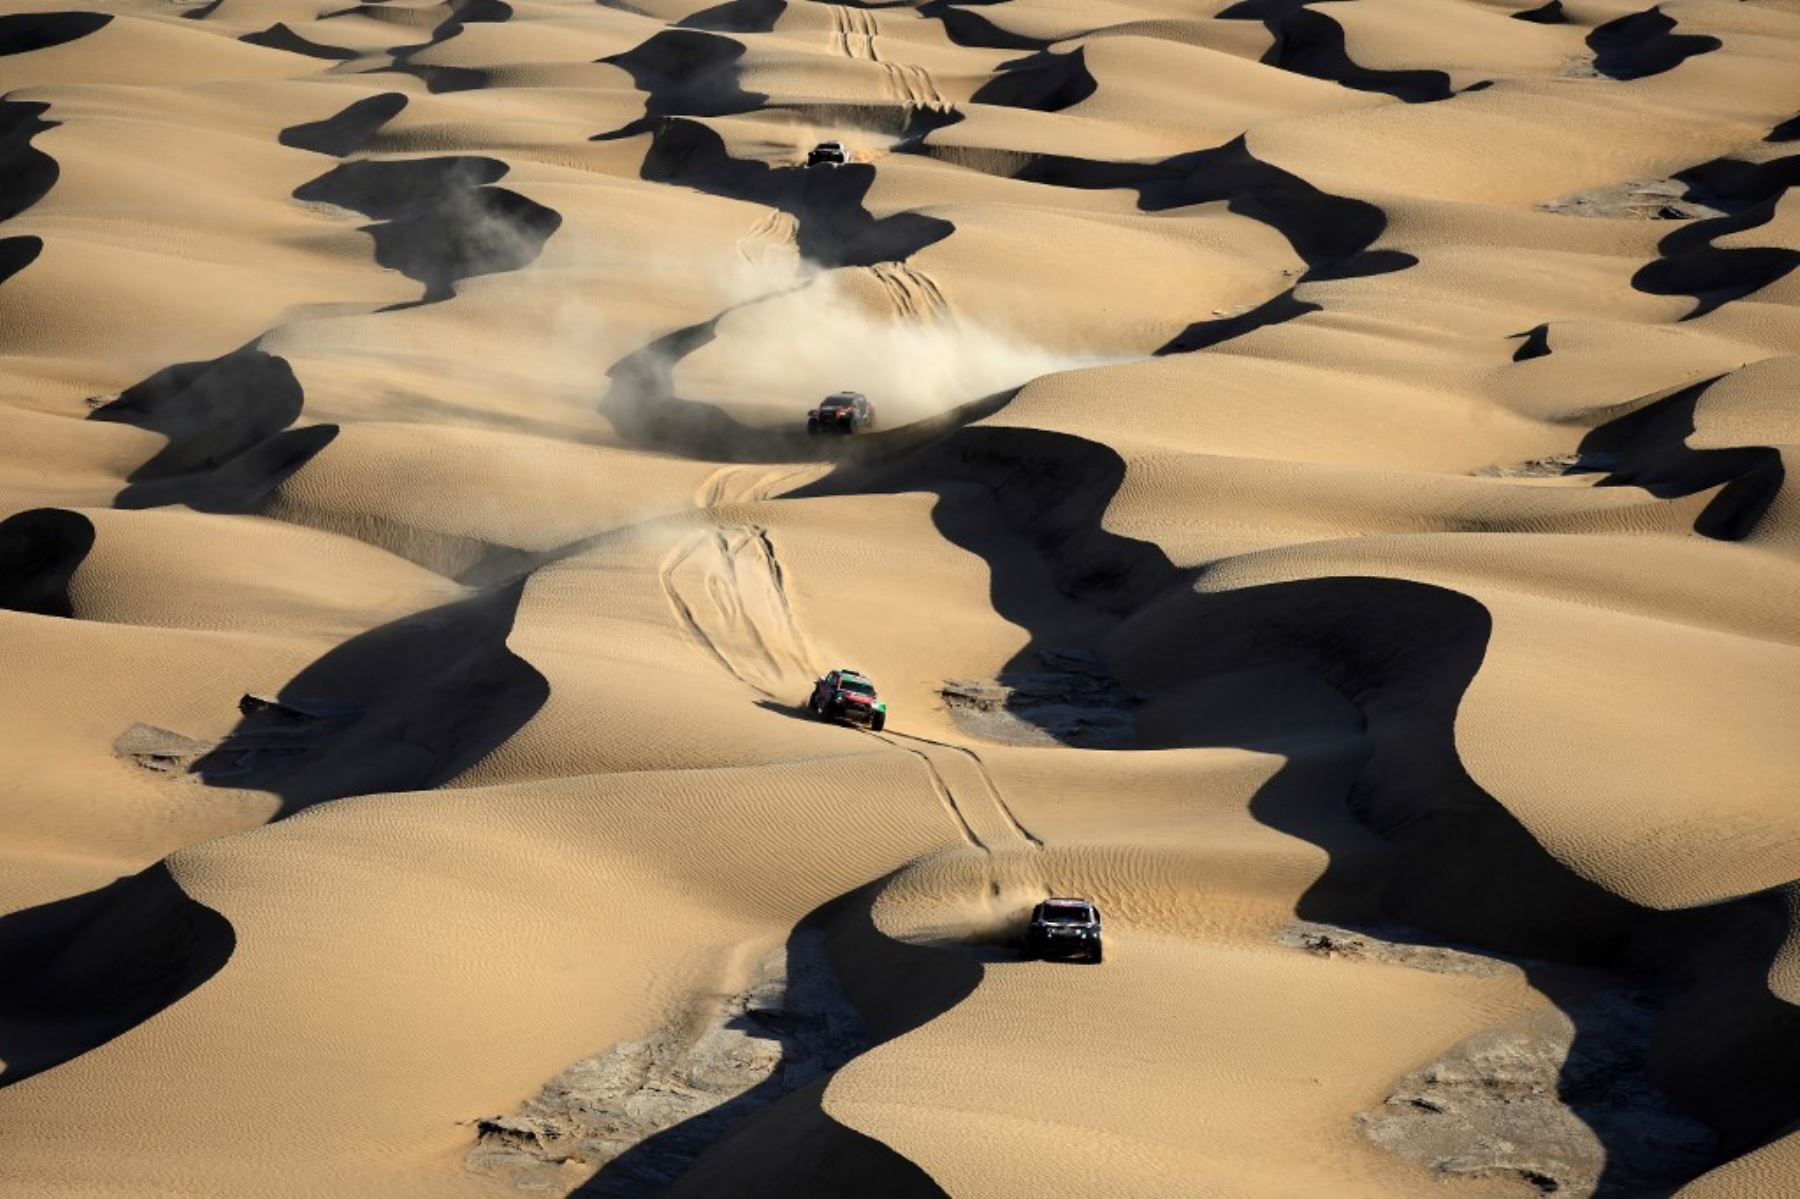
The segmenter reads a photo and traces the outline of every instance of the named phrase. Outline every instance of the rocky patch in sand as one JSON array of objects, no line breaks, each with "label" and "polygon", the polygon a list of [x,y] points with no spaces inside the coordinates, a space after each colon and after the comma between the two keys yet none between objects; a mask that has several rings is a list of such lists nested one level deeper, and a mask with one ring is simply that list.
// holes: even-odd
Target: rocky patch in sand
[{"label": "rocky patch in sand", "polygon": [[1370,1140],[1449,1179],[1514,1177],[1544,1193],[1578,1196],[1663,1194],[1706,1167],[1715,1145],[1711,1131],[1681,1113],[1645,1079],[1646,1058],[1658,1008],[1648,994],[1619,988],[1594,992],[1558,1011],[1545,1011],[1465,1040],[1436,1061],[1403,1077],[1380,1108],[1356,1115],[1356,1122]]},{"label": "rocky patch in sand", "polygon": [[476,1123],[477,1141],[465,1159],[472,1171],[501,1178],[523,1192],[564,1194],[593,1175],[582,1191],[583,1196],[658,1194],[724,1133],[766,1105],[838,1068],[868,1045],[859,1016],[837,987],[826,963],[821,932],[799,932],[758,966],[749,985],[700,1021],[665,1028],[642,1040],[621,1043],[569,1067],[515,1114],[485,1118]]},{"label": "rocky patch in sand", "polygon": [[1538,206],[1540,211],[1572,216],[1656,220],[1692,220],[1725,216],[1723,211],[1690,198],[1691,187],[1675,178],[1626,182],[1593,189],[1544,202]]},{"label": "rocky patch in sand", "polygon": [[1094,655],[1082,650],[1047,647],[1034,651],[1039,670],[1005,670],[1001,681],[945,680],[938,692],[959,729],[975,737],[999,743],[1042,746],[1069,745],[1088,748],[1122,748],[1133,743],[1136,732],[1131,708],[1141,697],[1124,690]]}]

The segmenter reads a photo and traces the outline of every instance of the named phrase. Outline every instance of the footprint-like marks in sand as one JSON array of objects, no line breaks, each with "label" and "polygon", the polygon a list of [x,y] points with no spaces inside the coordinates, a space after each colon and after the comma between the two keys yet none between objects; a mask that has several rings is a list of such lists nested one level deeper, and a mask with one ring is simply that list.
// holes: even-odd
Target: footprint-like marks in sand
[{"label": "footprint-like marks in sand", "polygon": [[214,360],[173,365],[137,384],[91,414],[89,419],[122,423],[164,435],[168,444],[128,478],[128,485],[114,500],[116,507],[136,509],[181,503],[214,514],[247,511],[336,437],[337,426],[326,424],[293,429],[303,407],[302,389],[286,361],[257,349],[253,343]]},{"label": "footprint-like marks in sand", "polygon": [[298,188],[293,195],[301,201],[329,203],[373,217],[380,223],[364,227],[374,240],[376,262],[425,284],[424,303],[448,299],[460,279],[518,269],[535,260],[549,236],[561,226],[560,214],[517,193],[490,185],[509,172],[506,162],[473,155],[391,161],[362,160],[346,163]]},{"label": "footprint-like marks in sand", "polygon": [[0,58],[50,48],[86,37],[107,25],[113,18],[108,14],[83,11],[0,14]]},{"label": "footprint-like marks in sand", "polygon": [[1348,56],[1343,27],[1333,19],[1307,6],[1324,0],[1242,0],[1217,15],[1222,20],[1261,20],[1274,40],[1261,60],[1264,64],[1361,91],[1382,93],[1411,104],[1444,100],[1453,95],[1448,74],[1435,70],[1383,70],[1361,66]]},{"label": "footprint-like marks in sand", "polygon": [[67,618],[74,615],[69,593],[70,579],[91,550],[95,537],[94,525],[86,516],[67,510],[47,508],[23,511],[0,521],[0,609],[18,612]]},{"label": "footprint-like marks in sand", "polygon": [[281,130],[278,141],[283,145],[341,158],[360,151],[383,126],[403,110],[409,100],[402,92],[388,92],[360,99],[329,118],[295,125]]},{"label": "footprint-like marks in sand", "polygon": [[1594,70],[1614,80],[1627,80],[1651,76],[1671,70],[1693,56],[1717,50],[1723,45],[1717,37],[1673,33],[1677,23],[1657,6],[1606,23],[1594,29],[1585,41],[1595,54]]},{"label": "footprint-like marks in sand", "polygon": [[0,1086],[7,1086],[71,1060],[119,1036],[191,993],[225,965],[235,948],[235,932],[224,916],[189,897],[164,865],[160,864],[91,892],[0,917]]},{"label": "footprint-like marks in sand", "polygon": [[952,222],[908,211],[877,219],[862,204],[875,179],[874,166],[856,162],[825,171],[796,166],[773,167],[758,161],[732,158],[719,134],[699,122],[676,118],[657,123],[639,175],[646,180],[690,187],[702,192],[772,207],[791,215],[796,223],[795,242],[802,256],[825,267],[866,266],[903,259],[949,236],[955,230]]}]

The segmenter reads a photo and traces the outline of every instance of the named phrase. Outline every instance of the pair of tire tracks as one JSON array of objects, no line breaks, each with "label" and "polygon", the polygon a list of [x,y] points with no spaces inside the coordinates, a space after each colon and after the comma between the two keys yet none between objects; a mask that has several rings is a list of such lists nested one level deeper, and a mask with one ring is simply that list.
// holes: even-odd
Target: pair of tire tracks
[{"label": "pair of tire tracks", "polygon": [[946,108],[950,102],[941,92],[927,69],[913,64],[896,62],[882,58],[875,41],[880,31],[874,12],[834,4],[830,9],[832,21],[830,40],[834,50],[845,57],[878,65],[884,72],[883,90],[890,98],[912,106],[924,108]]},{"label": "pair of tire tracks", "polygon": [[[789,603],[782,566],[768,531],[758,524],[698,530],[667,553],[659,566],[659,579],[677,620],[701,650],[735,678],[774,703],[789,703],[791,691],[812,678],[814,655]],[[870,736],[919,759],[932,789],[967,845],[992,858],[997,849],[1041,851],[1044,843],[1018,820],[981,757],[973,749],[911,735],[863,730]]]},{"label": "pair of tire tracks", "polygon": [[899,315],[905,319],[927,322],[942,320],[950,315],[949,303],[935,281],[927,274],[903,262],[884,262],[867,268],[868,272],[879,284]]}]

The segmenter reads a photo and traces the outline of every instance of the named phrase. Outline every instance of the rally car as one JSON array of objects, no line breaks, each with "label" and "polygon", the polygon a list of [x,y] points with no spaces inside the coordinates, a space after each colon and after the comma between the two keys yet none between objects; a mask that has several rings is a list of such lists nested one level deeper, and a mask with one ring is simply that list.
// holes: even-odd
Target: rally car
[{"label": "rally car", "polygon": [[820,143],[807,153],[807,167],[825,165],[834,166],[846,164],[849,160],[849,155],[842,143],[837,141],[828,141]]},{"label": "rally car", "polygon": [[1084,899],[1051,897],[1040,902],[1033,911],[1026,935],[1027,948],[1034,955],[1040,957],[1081,957],[1094,964],[1102,961],[1101,926],[1099,911],[1092,902]]},{"label": "rally car", "polygon": [[807,428],[809,434],[832,433],[853,433],[871,428],[874,422],[874,407],[862,393],[845,391],[833,394],[808,411]]},{"label": "rally car", "polygon": [[879,698],[874,687],[866,677],[854,670],[839,668],[817,680],[807,702],[808,710],[823,719],[851,721],[866,724],[872,731],[880,731],[885,727],[886,705]]}]

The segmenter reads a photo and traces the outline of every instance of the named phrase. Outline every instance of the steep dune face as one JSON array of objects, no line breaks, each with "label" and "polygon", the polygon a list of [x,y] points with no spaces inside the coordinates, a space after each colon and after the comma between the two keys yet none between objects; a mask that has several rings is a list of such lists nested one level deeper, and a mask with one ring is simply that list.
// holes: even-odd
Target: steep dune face
[{"label": "steep dune face", "polygon": [[[25,0],[0,27],[0,728],[0,1193],[774,1195],[1789,1194],[1800,1188],[1800,622],[1800,505],[1791,482],[1800,380],[1800,18],[1780,3],[1454,0],[931,0],[925,3],[119,0],[102,13]],[[1059,894],[1099,905],[1103,961],[1036,961],[1023,947],[1032,906]],[[882,729],[818,720],[805,701],[831,668],[866,673],[888,706]],[[848,436],[807,431],[807,410],[840,389],[864,394],[874,419]]]}]

